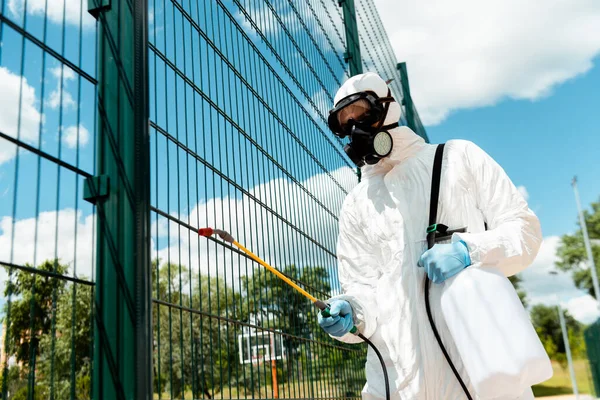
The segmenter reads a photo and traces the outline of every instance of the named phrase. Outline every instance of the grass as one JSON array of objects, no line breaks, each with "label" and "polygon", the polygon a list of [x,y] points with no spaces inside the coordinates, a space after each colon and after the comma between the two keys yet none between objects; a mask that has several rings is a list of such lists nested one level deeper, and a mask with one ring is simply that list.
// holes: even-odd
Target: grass
[{"label": "grass", "polygon": [[[554,374],[552,378],[539,385],[536,385],[532,388],[536,397],[541,397],[573,393],[569,370],[567,366],[564,370],[557,362],[553,361]],[[580,394],[592,393],[593,389],[591,379],[591,374],[588,369],[587,360],[574,360],[574,366],[575,374],[578,387]]]},{"label": "grass", "polygon": [[[279,384],[279,398],[292,398],[296,397],[305,398],[315,397],[324,398],[331,396],[342,396],[338,388],[329,384],[324,380],[319,380],[311,383],[307,381],[294,382],[293,384]],[[553,396],[565,394],[572,394],[573,392],[568,368],[563,369],[558,363],[553,361],[554,374],[552,378],[542,384],[534,386],[533,390],[536,397]],[[254,396],[251,394],[238,393],[235,387],[230,388],[226,387],[219,393],[215,394],[214,399],[267,399],[272,398],[271,385],[261,385],[260,389],[255,392]],[[593,389],[591,379],[591,375],[588,368],[587,360],[575,360],[574,365],[575,373],[580,394],[592,393]],[[192,394],[189,390],[184,395],[184,399],[192,399]],[[170,397],[165,393],[161,398],[166,400]],[[159,397],[156,393],[153,399],[158,399]]]},{"label": "grass", "polygon": [[[279,384],[279,398],[342,398],[344,397],[340,387],[332,385],[325,380],[316,380],[311,383],[307,381],[297,381],[292,384]],[[257,389],[254,394],[249,393],[245,394],[241,389],[239,393],[235,387],[230,388],[226,387],[220,392],[215,394],[213,399],[273,399],[271,384],[266,384]],[[183,394],[183,399],[188,400],[193,399],[192,392],[188,390]],[[160,398],[164,400],[170,399],[169,394],[165,392]],[[158,394],[154,392],[154,399],[159,400]]]}]

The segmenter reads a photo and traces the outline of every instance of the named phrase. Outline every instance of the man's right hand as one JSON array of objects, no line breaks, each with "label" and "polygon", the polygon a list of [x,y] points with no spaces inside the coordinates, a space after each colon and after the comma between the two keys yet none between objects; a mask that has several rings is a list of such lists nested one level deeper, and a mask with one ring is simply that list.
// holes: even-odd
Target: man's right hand
[{"label": "man's right hand", "polygon": [[332,336],[340,337],[349,332],[354,325],[352,312],[352,308],[349,302],[344,300],[334,300],[330,302],[329,311],[330,317],[323,317],[321,312],[318,315],[318,320],[319,324],[323,330]]}]

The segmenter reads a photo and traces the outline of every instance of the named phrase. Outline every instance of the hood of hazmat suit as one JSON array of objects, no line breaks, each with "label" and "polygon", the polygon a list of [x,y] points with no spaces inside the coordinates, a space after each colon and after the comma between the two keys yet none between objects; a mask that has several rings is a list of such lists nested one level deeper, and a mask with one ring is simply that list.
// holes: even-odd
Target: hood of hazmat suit
[{"label": "hood of hazmat suit", "polygon": [[[362,166],[362,180],[345,199],[340,215],[337,253],[342,294],[334,297],[350,301],[359,331],[372,340],[383,354],[390,379],[391,399],[416,400],[449,400],[464,399],[465,395],[436,342],[427,317],[424,300],[424,269],[417,267],[418,259],[427,248],[426,233],[428,222],[433,160],[436,146],[428,144],[407,127],[398,127],[390,130],[393,140],[393,149],[390,155],[376,164]],[[487,154],[472,142],[453,139],[447,143],[444,152],[437,222],[447,225],[451,229],[466,228],[466,233],[454,233],[450,241],[463,241],[467,244],[472,262],[468,268],[495,267],[508,276],[521,272],[533,261],[539,249],[542,238],[539,221],[502,168]],[[442,284],[431,286],[431,308],[436,326],[453,362],[472,395],[474,391],[465,372],[441,312],[440,301]],[[355,76],[346,81],[335,96],[335,102],[355,92],[372,91],[379,96],[386,96],[388,87],[377,74],[368,73]],[[363,399],[385,399],[384,385],[380,362],[369,347],[366,368],[367,382],[363,390]],[[395,102],[390,105],[384,124],[398,122],[401,110],[399,103]],[[351,333],[337,339],[350,344],[362,341]],[[534,399],[529,390],[518,399]]]}]

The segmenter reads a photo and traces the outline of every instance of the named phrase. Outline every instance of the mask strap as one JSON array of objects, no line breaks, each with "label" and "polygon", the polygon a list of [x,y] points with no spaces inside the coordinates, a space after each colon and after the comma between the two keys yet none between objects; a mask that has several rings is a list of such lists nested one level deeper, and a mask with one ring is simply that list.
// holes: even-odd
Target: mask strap
[{"label": "mask strap", "polygon": [[385,131],[399,127],[399,123],[397,121],[396,123],[388,124],[390,125],[383,126],[379,128],[381,131]]},{"label": "mask strap", "polygon": [[[383,116],[376,127],[377,130],[381,129],[382,126],[387,116],[387,115],[391,101],[386,101],[385,103],[384,114]],[[391,89],[388,88],[388,93],[386,97],[379,99],[381,100],[391,98]]]},{"label": "mask strap", "polygon": [[381,97],[376,100],[379,103],[386,103],[395,102],[395,100],[393,96],[391,96],[391,90],[388,86],[388,92],[386,96],[385,97]]}]

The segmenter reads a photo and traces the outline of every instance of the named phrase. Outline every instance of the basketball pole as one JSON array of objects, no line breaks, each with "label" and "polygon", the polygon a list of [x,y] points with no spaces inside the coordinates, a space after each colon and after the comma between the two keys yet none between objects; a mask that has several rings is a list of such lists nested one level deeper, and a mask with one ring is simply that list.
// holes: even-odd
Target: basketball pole
[{"label": "basketball pole", "polygon": [[277,379],[276,360],[276,356],[274,339],[274,335],[269,333],[270,356],[272,356],[271,363],[272,376],[272,380],[273,398],[278,399],[278,383]]},{"label": "basketball pole", "polygon": [[274,357],[271,361],[272,373],[272,379],[273,397],[278,400],[278,385],[277,378],[276,361]]}]

